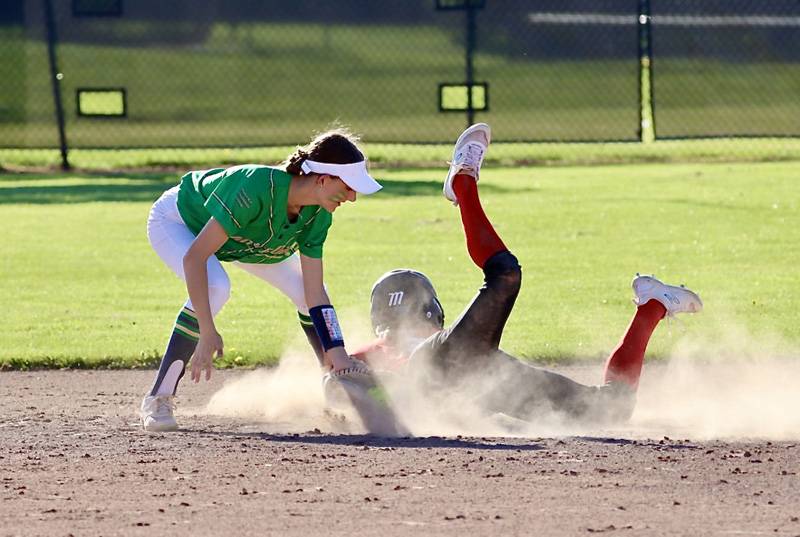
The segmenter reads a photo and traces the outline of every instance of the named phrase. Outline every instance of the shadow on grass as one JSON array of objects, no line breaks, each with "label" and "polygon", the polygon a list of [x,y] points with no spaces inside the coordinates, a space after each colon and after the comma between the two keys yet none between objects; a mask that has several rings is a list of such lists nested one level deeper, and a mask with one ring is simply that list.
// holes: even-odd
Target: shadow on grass
[{"label": "shadow on grass", "polygon": [[53,186],[9,188],[0,189],[0,204],[63,204],[97,202],[154,202],[165,189],[170,185],[158,182],[153,184],[87,185]]},{"label": "shadow on grass", "polygon": [[[405,181],[383,180],[379,182],[385,187],[376,195],[401,197],[410,196],[442,196],[442,181],[421,181],[423,180]],[[539,189],[531,187],[509,189],[504,187],[489,183],[481,182],[480,187],[481,192],[493,194],[515,192],[533,192]]]},{"label": "shadow on grass", "polygon": [[[180,176],[175,174],[154,173],[152,174],[120,175],[100,174],[82,174],[78,176],[71,174],[24,174],[4,175],[0,177],[0,204],[62,204],[96,202],[153,202],[162,192],[178,182]],[[35,185],[39,181],[47,181],[47,184]],[[85,182],[82,184],[74,184],[76,180]],[[22,182],[27,183],[21,186],[14,185]]]},{"label": "shadow on grass", "polygon": [[[159,174],[127,176],[116,178],[105,175],[78,177],[90,181],[94,178],[98,179],[98,184],[50,184],[39,186],[5,186],[24,180],[28,182],[39,180],[74,182],[77,177],[68,175],[60,176],[13,176],[0,178],[0,204],[61,204],[99,202],[151,202],[157,199],[162,192],[178,182],[179,176]],[[385,187],[376,195],[380,197],[441,196],[442,185],[441,181],[406,181],[384,180],[381,184]],[[486,193],[506,193],[512,190],[499,186],[481,183],[481,190]],[[533,188],[517,189],[513,192],[533,191]],[[119,183],[115,183],[114,179],[119,179]]]},{"label": "shadow on grass", "polygon": [[79,172],[27,173],[4,173],[0,172],[0,185],[18,182],[50,181],[83,179],[88,180],[98,179],[99,180],[112,180],[116,179],[127,180],[162,182],[168,183],[172,181],[176,183],[184,172],[165,171],[157,172],[96,172],[83,171]]},{"label": "shadow on grass", "polygon": [[[660,203],[666,203],[681,206],[694,207],[702,209],[742,210],[748,210],[749,208],[743,204],[739,205],[732,203],[722,201],[718,202],[711,202],[685,197],[687,198],[667,198],[656,200]],[[628,197],[618,197],[614,198],[605,198],[600,201],[604,204],[640,204],[643,202],[642,198]]]}]

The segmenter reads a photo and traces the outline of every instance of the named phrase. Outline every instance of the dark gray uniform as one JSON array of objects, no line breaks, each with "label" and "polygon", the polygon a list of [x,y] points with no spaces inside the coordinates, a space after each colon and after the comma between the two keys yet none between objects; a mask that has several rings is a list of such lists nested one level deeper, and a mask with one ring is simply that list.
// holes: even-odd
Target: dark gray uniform
[{"label": "dark gray uniform", "polygon": [[[522,276],[520,266],[515,256],[508,251],[502,251],[491,257],[484,265],[484,283],[472,301],[450,326],[429,337],[414,350],[409,359],[409,369],[424,369],[426,373],[424,381],[430,383],[429,389],[439,392],[466,386],[475,391],[478,402],[490,412],[499,412],[524,420],[531,420],[544,412],[555,411],[573,418],[595,422],[628,418],[633,409],[634,393],[625,385],[586,386],[559,374],[531,366],[499,349],[500,339],[520,289]],[[474,390],[481,385],[488,385],[487,390]],[[490,382],[480,382],[490,376]]]}]

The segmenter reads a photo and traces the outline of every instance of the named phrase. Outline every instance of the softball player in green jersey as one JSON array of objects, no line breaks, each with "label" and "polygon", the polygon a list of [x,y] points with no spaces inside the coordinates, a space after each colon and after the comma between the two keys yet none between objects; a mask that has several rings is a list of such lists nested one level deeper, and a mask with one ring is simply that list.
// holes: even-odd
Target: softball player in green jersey
[{"label": "softball player in green jersey", "polygon": [[301,324],[321,364],[333,370],[359,366],[346,354],[340,328],[323,283],[323,247],[334,211],[345,201],[355,202],[357,193],[370,194],[382,188],[368,173],[364,156],[349,133],[335,129],[318,136],[307,146],[298,148],[280,168],[260,165],[248,165],[189,172],[182,177],[179,185],[165,192],[154,204],[148,219],[148,237],[154,250],[170,269],[186,283],[189,298],[179,313],[152,389],[142,402],[141,413],[145,430],[161,431],[177,429],[174,414],[176,387],[191,358],[191,378],[197,383],[203,375],[210,380],[213,356],[223,354],[223,342],[213,319],[230,297],[230,281],[220,262],[230,262],[273,285],[289,297],[297,308]]}]

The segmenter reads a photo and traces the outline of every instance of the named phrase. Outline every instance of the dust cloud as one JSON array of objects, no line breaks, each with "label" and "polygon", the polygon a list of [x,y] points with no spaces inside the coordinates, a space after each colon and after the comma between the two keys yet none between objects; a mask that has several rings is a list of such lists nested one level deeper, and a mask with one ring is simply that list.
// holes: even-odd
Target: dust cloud
[{"label": "dust cloud", "polygon": [[[542,409],[533,422],[522,421],[503,414],[487,414],[475,401],[475,394],[502,383],[502,379],[482,375],[480,383],[464,387],[462,396],[437,397],[414,388],[421,384],[399,374],[387,375],[384,380],[393,408],[403,425],[416,436],[450,436],[454,435],[540,437],[582,435],[624,438],[674,438],[698,440],[744,438],[758,438],[778,440],[800,439],[800,353],[781,354],[780,344],[758,340],[746,334],[729,334],[712,340],[685,336],[677,342],[669,359],[645,363],[635,411],[630,421],[611,426],[576,423],[554,409]],[[206,408],[207,413],[254,420],[265,430],[291,432],[318,429],[325,432],[354,433],[365,432],[356,414],[343,409],[333,412],[325,411],[320,372],[315,359],[307,353],[296,351],[285,355],[277,368],[255,370],[226,385],[212,397]],[[566,376],[591,384],[600,380],[602,363],[555,369]]]},{"label": "dust cloud", "polygon": [[312,356],[294,352],[284,355],[277,367],[257,369],[225,385],[213,395],[205,409],[205,413],[268,423],[282,429],[294,432],[311,429],[318,426],[323,417],[324,400],[322,391],[319,368],[316,359]]},{"label": "dust cloud", "polygon": [[[334,412],[326,410],[322,386],[322,372],[306,341],[301,337],[290,343],[276,367],[256,369],[225,385],[213,395],[201,413],[223,416],[245,420],[262,425],[264,430],[287,432],[303,432],[316,429],[321,431],[343,433],[364,432],[355,414],[340,411]],[[369,342],[373,337],[369,329],[369,322],[364,320],[356,310],[344,309],[341,313],[343,325],[348,326],[348,341]]]},{"label": "dust cloud", "polygon": [[717,438],[760,438],[778,440],[800,439],[800,353],[781,351],[787,345],[742,333],[731,332],[718,339],[684,339],[677,344],[666,364],[646,364],[639,392],[637,408],[630,423],[640,433],[656,433],[699,440]]}]

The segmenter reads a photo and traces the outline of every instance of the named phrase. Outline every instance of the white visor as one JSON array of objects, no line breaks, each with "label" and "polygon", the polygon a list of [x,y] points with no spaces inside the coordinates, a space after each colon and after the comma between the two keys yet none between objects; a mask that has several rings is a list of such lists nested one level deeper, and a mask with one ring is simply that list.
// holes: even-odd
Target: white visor
[{"label": "white visor", "polygon": [[300,167],[304,173],[309,173],[326,174],[338,177],[348,186],[355,191],[362,194],[371,194],[376,192],[383,187],[368,174],[366,166],[366,160],[348,164],[336,164],[326,163],[309,160],[305,160]]}]

